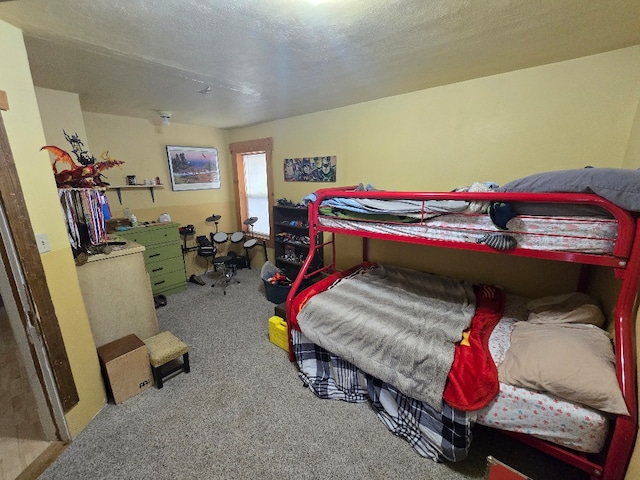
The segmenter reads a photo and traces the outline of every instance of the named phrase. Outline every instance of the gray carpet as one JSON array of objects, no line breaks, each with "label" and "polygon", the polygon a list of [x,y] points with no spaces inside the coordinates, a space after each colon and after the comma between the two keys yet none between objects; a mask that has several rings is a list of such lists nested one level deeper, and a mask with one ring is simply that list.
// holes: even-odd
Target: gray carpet
[{"label": "gray carpet", "polygon": [[274,305],[266,300],[258,270],[243,269],[237,273],[241,283],[229,285],[225,296],[220,288],[188,283],[188,290],[168,297],[168,305],[157,310],[160,329],[171,331],[189,345],[192,369],[190,374],[181,373],[167,380],[163,389],[151,388],[119,405],[108,404],[40,478],[45,479],[344,479],[483,479],[487,454],[491,454],[539,480],[583,478],[575,472],[488,429],[476,429],[471,453],[465,461],[454,464],[437,464],[421,457],[403,440],[390,434],[366,404],[352,404],[318,399],[302,385],[285,351],[268,341],[268,318],[274,314]]}]

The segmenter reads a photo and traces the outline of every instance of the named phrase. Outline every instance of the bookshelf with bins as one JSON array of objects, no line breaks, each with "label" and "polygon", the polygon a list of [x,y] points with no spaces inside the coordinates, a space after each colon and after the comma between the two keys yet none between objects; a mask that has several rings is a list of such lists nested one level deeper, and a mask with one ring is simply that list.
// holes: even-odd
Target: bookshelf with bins
[{"label": "bookshelf with bins", "polygon": [[[309,251],[309,239],[308,214],[307,207],[274,205],[273,209],[275,265],[290,279],[295,280]],[[312,271],[323,266],[323,252],[321,247],[315,256]],[[322,233],[318,233],[316,244],[322,244]]]}]

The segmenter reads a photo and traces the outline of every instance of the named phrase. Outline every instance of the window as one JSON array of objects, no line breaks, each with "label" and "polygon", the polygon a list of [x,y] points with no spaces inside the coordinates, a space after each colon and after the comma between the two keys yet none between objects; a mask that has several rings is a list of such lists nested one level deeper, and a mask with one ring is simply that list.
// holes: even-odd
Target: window
[{"label": "window", "polygon": [[234,180],[237,186],[236,191],[239,219],[238,217],[238,226],[247,218],[256,216],[258,220],[253,227],[254,234],[271,240],[271,211],[273,203],[271,158],[272,142],[271,138],[232,143],[230,148],[234,163]]},{"label": "window", "polygon": [[244,188],[246,200],[246,218],[251,217],[258,217],[258,221],[253,226],[255,234],[262,235],[270,238],[270,222],[267,179],[266,155],[263,151],[259,153],[245,154],[240,154],[244,168]]}]

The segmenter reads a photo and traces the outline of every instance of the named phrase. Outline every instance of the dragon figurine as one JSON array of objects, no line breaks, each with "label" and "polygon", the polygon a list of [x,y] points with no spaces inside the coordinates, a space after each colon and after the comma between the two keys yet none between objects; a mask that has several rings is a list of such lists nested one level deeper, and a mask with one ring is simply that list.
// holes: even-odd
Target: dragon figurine
[{"label": "dragon figurine", "polygon": [[[98,162],[93,156],[89,156],[88,152],[82,149],[83,144],[76,134],[71,137],[64,132],[66,138],[72,145],[74,153],[81,164],[77,165],[68,152],[56,146],[51,145],[43,146],[40,150],[46,150],[53,155],[54,159],[52,163],[52,167],[57,186],[59,188],[89,188],[110,185],[103,180],[103,171],[117,166],[121,166],[125,161],[115,160],[110,157],[108,151],[103,152],[101,156],[102,161]],[[66,167],[60,171],[57,170],[59,162]]]}]

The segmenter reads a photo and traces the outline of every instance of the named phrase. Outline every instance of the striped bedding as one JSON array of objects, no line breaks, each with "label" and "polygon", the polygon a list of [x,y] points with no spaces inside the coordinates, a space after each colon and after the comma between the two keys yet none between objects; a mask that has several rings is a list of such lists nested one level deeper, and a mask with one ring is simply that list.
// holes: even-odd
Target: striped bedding
[{"label": "striped bedding", "polygon": [[517,241],[517,247],[534,250],[576,252],[599,254],[612,254],[618,230],[617,220],[610,218],[570,216],[562,217],[558,216],[518,215],[507,222],[508,231],[498,229],[487,214],[458,214],[452,213],[435,217],[420,223],[396,223],[356,220],[319,215],[319,221],[322,226],[362,232],[383,233],[400,237],[408,237],[468,243],[474,243],[487,233],[503,232],[513,236]]}]

